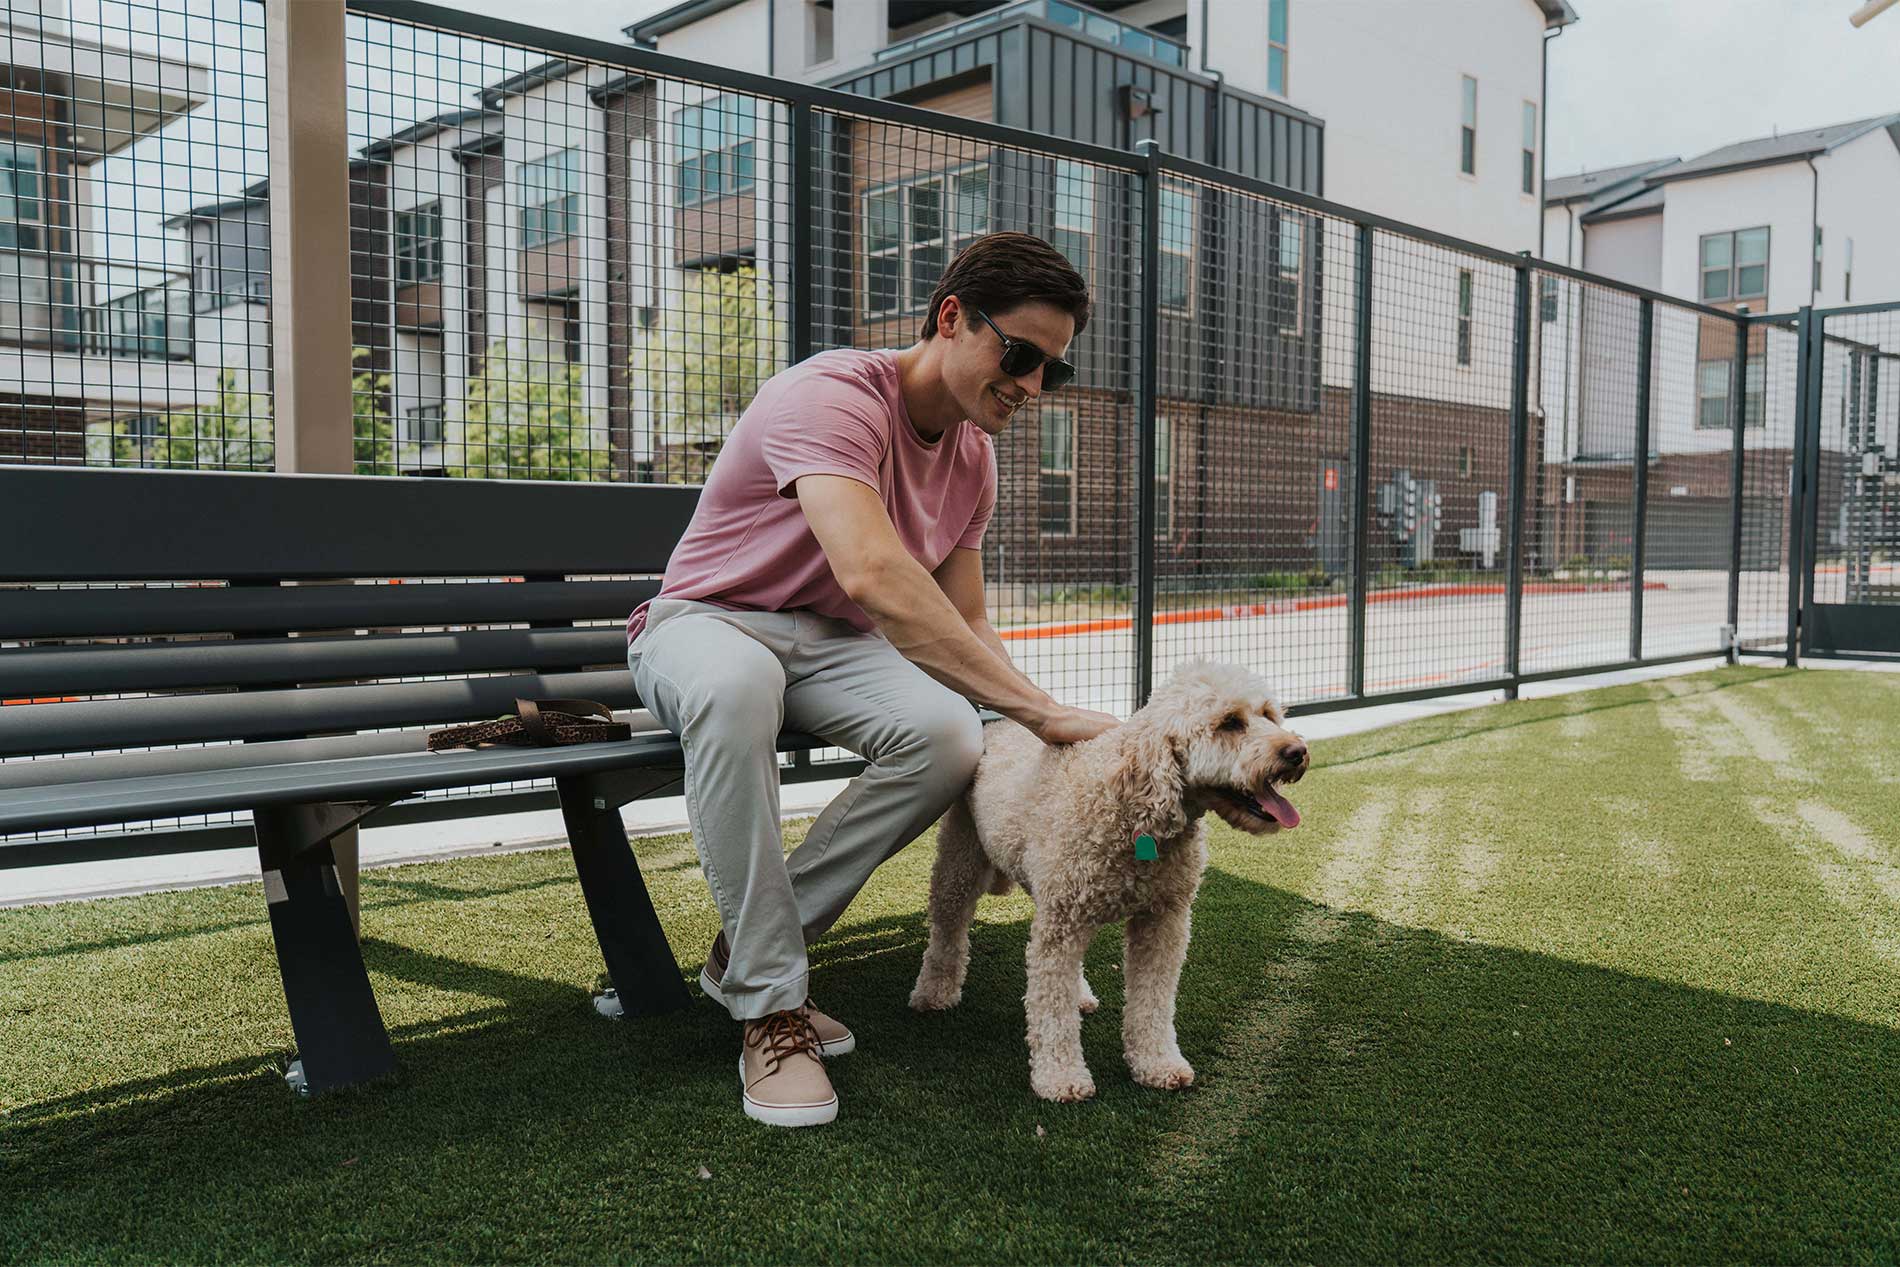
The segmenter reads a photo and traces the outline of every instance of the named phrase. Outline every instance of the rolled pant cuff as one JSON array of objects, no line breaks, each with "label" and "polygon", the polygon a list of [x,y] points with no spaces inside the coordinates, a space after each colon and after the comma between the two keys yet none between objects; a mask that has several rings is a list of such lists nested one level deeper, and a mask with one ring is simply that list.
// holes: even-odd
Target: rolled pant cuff
[{"label": "rolled pant cuff", "polygon": [[730,1015],[736,1020],[745,1021],[762,1018],[776,1012],[796,1009],[804,1005],[809,997],[809,974],[805,973],[785,982],[766,985],[743,991],[722,987],[720,992]]}]

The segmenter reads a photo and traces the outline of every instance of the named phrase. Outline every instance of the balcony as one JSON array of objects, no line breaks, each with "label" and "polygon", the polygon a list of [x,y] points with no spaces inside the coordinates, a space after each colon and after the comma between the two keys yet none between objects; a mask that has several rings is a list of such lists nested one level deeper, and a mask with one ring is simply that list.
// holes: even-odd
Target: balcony
[{"label": "balcony", "polygon": [[0,345],[53,352],[178,361],[193,356],[189,274],[54,253],[0,251]]},{"label": "balcony", "polygon": [[1023,0],[888,46],[875,54],[874,60],[881,61],[904,57],[935,44],[952,41],[970,33],[1031,17],[1071,30],[1087,38],[1166,65],[1185,68],[1189,62],[1187,45],[1132,23],[1125,22],[1091,7],[1059,0]]}]

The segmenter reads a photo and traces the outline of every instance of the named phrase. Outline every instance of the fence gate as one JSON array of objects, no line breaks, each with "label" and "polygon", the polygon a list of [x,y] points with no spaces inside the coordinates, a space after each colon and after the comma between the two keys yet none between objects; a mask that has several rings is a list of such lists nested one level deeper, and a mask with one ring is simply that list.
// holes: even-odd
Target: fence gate
[{"label": "fence gate", "polygon": [[1800,451],[1804,493],[1795,529],[1802,535],[1803,581],[1801,652],[1808,654],[1900,654],[1900,303],[1813,311],[1808,318],[1802,369]]}]

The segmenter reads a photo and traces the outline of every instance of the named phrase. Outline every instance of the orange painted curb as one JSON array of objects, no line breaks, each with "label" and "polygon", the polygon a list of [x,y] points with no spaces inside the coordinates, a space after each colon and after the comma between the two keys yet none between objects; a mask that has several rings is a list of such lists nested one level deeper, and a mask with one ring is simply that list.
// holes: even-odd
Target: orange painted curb
[{"label": "orange painted curb", "polygon": [[[1153,623],[1158,626],[1298,613],[1346,606],[1350,598],[1344,594],[1321,597],[1157,613]],[[1133,617],[1115,617],[1095,620],[1013,628],[997,631],[1003,640],[1020,640],[1132,629]],[[1421,587],[1417,589],[1380,591],[1368,595],[1368,603],[1386,603],[1444,597],[1505,595],[1506,585],[1465,583]],[[1561,582],[1529,585],[1523,589],[1526,594],[1606,593],[1627,592],[1628,585]],[[1645,582],[1645,592],[1668,589],[1664,582]]]}]

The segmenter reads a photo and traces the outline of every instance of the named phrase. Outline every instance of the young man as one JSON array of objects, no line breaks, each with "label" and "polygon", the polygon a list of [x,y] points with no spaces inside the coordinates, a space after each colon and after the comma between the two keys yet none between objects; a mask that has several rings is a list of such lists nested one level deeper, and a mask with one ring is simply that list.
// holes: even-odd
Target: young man
[{"label": "young man", "polygon": [[[642,701],[683,743],[687,805],[695,844],[723,925],[700,977],[702,988],[745,1025],[740,1062],[744,1111],[754,1119],[792,1127],[833,1121],[839,1104],[819,1058],[854,1050],[851,1030],[811,1005],[806,946],[833,924],[875,869],[930,826],[968,786],[983,745],[974,700],[1026,726],[1052,745],[1087,740],[1119,723],[1108,714],[1062,706],[1016,669],[986,616],[979,547],[997,495],[993,441],[1021,409],[1074,377],[1065,352],[1089,319],[1087,284],[1056,249],[1029,234],[997,233],[973,242],[950,264],[932,297],[918,343],[901,351],[838,350],[819,354],[769,380],[735,426],[707,480],[688,530],[672,554],[660,592],[629,617],[629,661]],[[820,814],[802,845],[787,858],[782,847],[776,738],[784,727],[809,732],[871,762]]]}]

